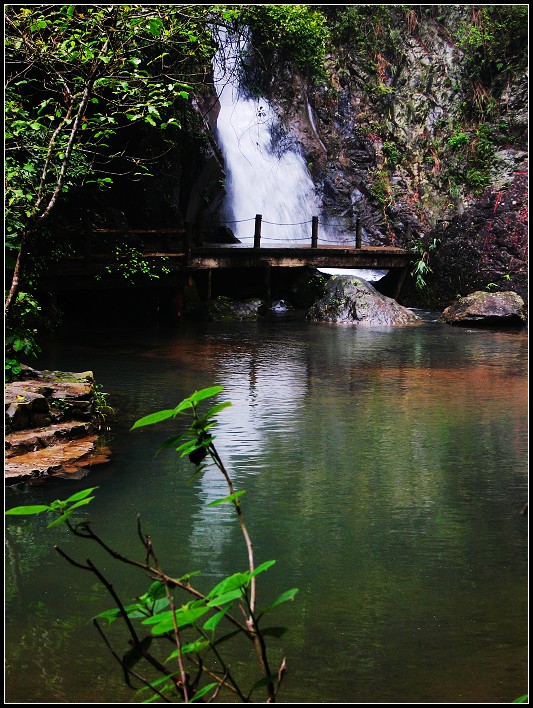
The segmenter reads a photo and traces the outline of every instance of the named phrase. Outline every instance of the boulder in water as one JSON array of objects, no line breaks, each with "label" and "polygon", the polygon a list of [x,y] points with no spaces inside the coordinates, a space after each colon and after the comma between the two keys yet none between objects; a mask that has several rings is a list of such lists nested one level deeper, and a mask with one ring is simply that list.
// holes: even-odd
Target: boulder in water
[{"label": "boulder in water", "polygon": [[408,309],[400,305],[394,300],[379,293],[371,284],[359,277],[335,275],[331,277],[326,285],[324,296],[311,307],[307,314],[307,318],[312,321],[321,321],[351,324],[362,326],[383,326],[410,325],[419,323],[421,319]]},{"label": "boulder in water", "polygon": [[450,324],[469,326],[477,325],[498,326],[520,326],[526,323],[525,305],[523,300],[516,292],[510,291],[496,292],[476,291],[459,299],[444,310],[439,321]]},{"label": "boulder in water", "polygon": [[208,303],[207,310],[207,319],[214,321],[237,320],[257,320],[266,312],[267,308],[265,301],[258,298],[253,298],[240,301],[232,300],[228,297],[220,296]]}]

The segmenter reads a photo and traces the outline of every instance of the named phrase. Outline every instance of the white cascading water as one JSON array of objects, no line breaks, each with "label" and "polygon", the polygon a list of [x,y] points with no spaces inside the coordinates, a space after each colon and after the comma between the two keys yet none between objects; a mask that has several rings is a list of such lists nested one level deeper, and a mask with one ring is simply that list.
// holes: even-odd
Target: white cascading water
[{"label": "white cascading water", "polygon": [[253,244],[255,214],[263,215],[261,246],[311,244],[311,217],[319,214],[320,210],[313,183],[302,154],[294,144],[283,147],[276,145],[273,136],[281,134],[278,116],[267,100],[249,97],[239,83],[237,62],[239,54],[245,50],[245,41],[220,37],[223,43],[214,60],[214,80],[220,104],[220,111],[217,122],[217,139],[225,159],[227,196],[223,208],[223,220],[246,247]]},{"label": "white cascading water", "polygon": [[[283,139],[278,116],[267,99],[250,97],[240,83],[238,68],[239,57],[246,49],[246,40],[219,31],[218,38],[220,46],[213,62],[214,80],[220,106],[217,122],[217,140],[224,158],[226,174],[226,196],[222,211],[223,221],[244,246],[253,246],[255,215],[262,214],[261,247],[311,245],[311,217],[321,215],[320,203],[303,155],[294,141]],[[354,274],[371,281],[381,278],[387,271],[367,270],[319,269],[330,274]],[[323,223],[319,228],[318,244],[347,243],[345,238]],[[317,131],[311,108],[308,103],[309,117],[317,138],[325,151]]]}]

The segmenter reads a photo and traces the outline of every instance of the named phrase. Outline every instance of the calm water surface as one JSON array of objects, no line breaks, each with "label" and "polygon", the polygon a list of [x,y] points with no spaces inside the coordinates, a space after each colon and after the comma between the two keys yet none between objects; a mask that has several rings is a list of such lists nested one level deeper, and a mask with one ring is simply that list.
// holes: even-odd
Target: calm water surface
[{"label": "calm water surface", "polygon": [[[221,384],[232,407],[220,414],[216,444],[233,475],[236,487],[247,490],[242,505],[249,522],[259,562],[277,558],[277,564],[261,578],[260,601],[269,602],[286,588],[299,587],[295,601],[279,608],[274,623],[290,627],[283,639],[271,641],[274,660],[287,656],[288,669],[280,697],[281,702],[409,703],[414,702],[510,702],[527,691],[527,518],[519,514],[527,497],[527,337],[526,333],[458,329],[428,321],[420,327],[370,330],[303,323],[283,316],[256,323],[184,325],[174,330],[88,331],[70,334],[51,344],[41,367],[78,371],[92,369],[117,412],[111,436],[112,462],[96,468],[83,480],[50,479],[35,485],[17,485],[7,490],[7,506],[49,502],[89,486],[100,486],[88,514],[103,537],[131,555],[141,555],[135,529],[137,512],[171,575],[201,569],[208,583],[247,566],[241,540],[227,505],[207,508],[205,504],[227,493],[213,470],[186,487],[191,468],[166,452],[154,458],[155,450],[172,429],[164,426],[129,432],[132,422],[148,413],[173,406],[196,389]],[[123,570],[58,529],[46,531],[44,518],[9,519],[6,531],[6,701],[12,703],[122,703],[141,700],[123,683],[119,667],[101,644],[89,619],[111,604],[91,575],[70,567],[51,549],[55,542],[81,561],[91,554],[128,601],[146,590],[146,581]],[[236,653],[235,664],[245,667],[249,656]]]}]

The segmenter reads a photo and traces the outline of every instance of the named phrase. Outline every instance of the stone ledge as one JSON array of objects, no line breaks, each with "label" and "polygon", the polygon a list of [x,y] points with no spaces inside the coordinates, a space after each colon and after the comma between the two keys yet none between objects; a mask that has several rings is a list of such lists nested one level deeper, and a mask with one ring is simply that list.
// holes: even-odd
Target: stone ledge
[{"label": "stone ledge", "polygon": [[8,459],[15,456],[35,451],[74,439],[78,439],[84,437],[94,434],[93,424],[89,422],[71,421],[70,422],[58,423],[44,427],[25,430],[16,432],[6,435],[5,440],[6,456]]},{"label": "stone ledge", "polygon": [[8,484],[50,476],[58,476],[78,478],[87,474],[88,467],[109,461],[110,450],[102,445],[101,437],[96,434],[94,384],[92,372],[88,371],[80,373],[49,371],[37,371],[25,366],[20,380],[5,385],[5,479]]},{"label": "stone ledge", "polygon": [[97,449],[98,436],[93,435],[77,440],[73,440],[12,457],[7,460],[5,466],[5,477],[7,482],[18,482],[48,476],[84,476],[86,470],[80,475],[80,468],[85,468],[91,465],[108,461],[110,452],[107,448]]}]

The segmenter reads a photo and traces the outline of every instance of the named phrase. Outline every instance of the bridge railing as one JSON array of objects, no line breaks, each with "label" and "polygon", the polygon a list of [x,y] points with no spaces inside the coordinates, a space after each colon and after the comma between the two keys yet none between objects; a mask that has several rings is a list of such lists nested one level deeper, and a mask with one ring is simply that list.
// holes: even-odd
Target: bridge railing
[{"label": "bridge railing", "polygon": [[[182,253],[188,258],[193,248],[201,248],[204,244],[195,222],[188,222],[182,227],[129,229],[131,228],[101,228],[82,231],[77,253],[73,254],[75,259],[107,256],[109,257],[117,253],[117,248],[134,248],[145,254],[167,253],[171,254]],[[254,221],[253,248],[259,249],[265,246],[264,241],[276,241],[278,248],[281,241],[286,248],[292,246],[294,241],[299,241],[298,246],[303,246],[304,238],[289,239],[263,237],[262,233],[263,217],[260,213],[254,217],[243,221]],[[313,249],[319,248],[319,239],[330,244],[348,246],[349,244],[318,235],[321,226],[332,226],[326,222],[321,222],[318,216],[313,216],[311,221],[302,223],[311,225],[308,244]],[[352,246],[356,249],[362,249],[362,223],[360,217],[355,218],[355,241]],[[275,226],[300,226],[303,224],[275,224]],[[216,243],[208,243],[209,248],[216,247]],[[268,225],[274,222],[264,221]]]},{"label": "bridge railing", "polygon": [[[265,223],[283,227],[300,226],[310,223],[311,225],[310,242],[311,248],[318,248],[319,234],[319,217],[314,215],[310,221],[294,224],[289,224],[277,223],[265,221]],[[242,221],[255,221],[253,240],[253,247],[256,249],[262,247],[262,228],[263,218],[261,214],[256,214],[254,219],[246,219]],[[355,241],[355,248],[362,248],[362,223],[360,218],[356,216]],[[270,238],[269,240],[280,242],[285,240],[280,238]],[[347,245],[336,242],[329,240],[330,243],[335,243],[338,245]],[[227,225],[241,222],[228,222],[224,225]],[[286,242],[290,243],[295,239],[287,239]],[[298,238],[297,241],[301,242],[306,239]]]}]

